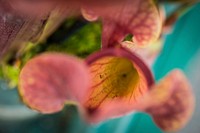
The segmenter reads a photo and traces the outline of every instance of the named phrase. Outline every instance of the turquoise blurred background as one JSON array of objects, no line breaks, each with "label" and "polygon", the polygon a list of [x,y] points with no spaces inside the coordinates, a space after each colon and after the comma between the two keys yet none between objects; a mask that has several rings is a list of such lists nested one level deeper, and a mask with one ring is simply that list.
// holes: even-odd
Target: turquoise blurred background
[{"label": "turquoise blurred background", "polygon": [[[16,90],[9,91],[2,89],[6,86],[3,82],[0,85],[1,90],[0,95],[0,133],[163,133],[153,122],[150,116],[146,114],[142,113],[133,113],[123,117],[106,121],[97,125],[93,126],[85,124],[80,118],[77,112],[77,109],[73,106],[68,106],[61,112],[56,114],[50,115],[39,115],[33,112],[29,114],[29,110],[25,107],[19,104],[20,102]],[[200,118],[200,88],[199,90],[200,82],[200,4],[197,4],[189,11],[180,18],[176,23],[170,34],[164,36],[165,40],[163,49],[160,54],[153,67],[153,72],[155,77],[157,81],[163,77],[171,70],[175,68],[179,68],[182,69],[190,81],[193,87],[194,92],[196,97],[196,108],[193,117],[186,127],[178,132],[185,133],[200,133],[200,128],[199,124]],[[166,6],[167,10],[172,10],[173,6]],[[19,109],[17,108],[22,107]]]}]

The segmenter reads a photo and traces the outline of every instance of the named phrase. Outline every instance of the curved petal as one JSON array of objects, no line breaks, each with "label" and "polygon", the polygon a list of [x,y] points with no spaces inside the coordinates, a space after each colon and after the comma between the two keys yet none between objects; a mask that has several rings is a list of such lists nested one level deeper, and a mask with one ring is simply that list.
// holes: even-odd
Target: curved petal
[{"label": "curved petal", "polygon": [[144,48],[138,47],[133,44],[133,42],[128,41],[124,41],[121,45],[125,48],[126,48],[130,51],[135,53],[139,55],[138,56],[145,62],[145,64],[151,68],[155,60],[158,56],[162,48],[163,44],[163,39],[161,38],[159,39],[153,43],[149,45]]},{"label": "curved petal", "polygon": [[81,12],[84,18],[89,21],[96,21],[98,18],[99,17],[95,14],[96,13],[91,10],[83,8],[81,8]]},{"label": "curved petal", "polygon": [[103,48],[110,47],[112,47],[116,42],[120,43],[124,39],[127,34],[132,34],[133,36],[133,41],[139,46],[144,46],[151,43],[156,40],[159,37],[161,30],[162,21],[159,15],[158,9],[157,8],[153,0],[125,0],[119,4],[115,4],[106,6],[101,9],[94,9],[94,11],[96,11],[98,15],[102,17],[103,21],[102,42]]},{"label": "curved petal", "polygon": [[53,113],[59,111],[63,108],[64,103],[70,100],[79,101],[82,99],[85,94],[86,89],[88,89],[89,83],[89,75],[88,70],[85,64],[79,60],[77,58],[60,54],[52,53],[47,54],[43,54],[36,57],[30,60],[23,68],[20,74],[19,91],[23,101],[31,108],[39,111],[43,113]]},{"label": "curved petal", "polygon": [[129,52],[124,49],[118,48],[120,49],[109,49],[103,50],[88,57],[86,61],[90,68],[90,73],[92,80],[91,88],[89,90],[85,98],[82,103],[83,107],[86,111],[86,119],[91,122],[98,122],[110,118],[123,115],[123,114],[131,112],[135,103],[137,103],[137,100],[147,91],[149,86],[153,85],[153,78],[149,70],[143,62],[135,55]]},{"label": "curved petal", "polygon": [[140,104],[138,104],[139,110],[143,110],[148,113],[151,114],[156,124],[162,129],[166,131],[175,131],[181,128],[187,123],[191,116],[194,109],[194,97],[192,93],[191,87],[186,78],[182,72],[178,70],[174,70],[157,84],[153,86],[150,92],[144,96],[142,100],[141,98]]},{"label": "curved petal", "polygon": [[44,27],[46,19],[47,19],[47,15],[42,17],[43,18],[35,18],[31,16],[28,17],[21,14],[16,13],[16,10],[10,5],[9,1],[0,1],[0,36],[1,34],[0,43],[0,56],[2,56],[11,46],[16,52],[19,48],[23,47],[23,42],[30,41],[35,41],[41,33]]},{"label": "curved petal", "polygon": [[54,9],[57,3],[54,1],[48,0],[50,1],[42,1],[44,0],[39,1],[35,1],[19,0],[9,0],[8,2],[15,11],[16,14],[26,16],[38,17],[41,18],[43,16],[45,16],[49,14],[52,10],[53,9]]}]

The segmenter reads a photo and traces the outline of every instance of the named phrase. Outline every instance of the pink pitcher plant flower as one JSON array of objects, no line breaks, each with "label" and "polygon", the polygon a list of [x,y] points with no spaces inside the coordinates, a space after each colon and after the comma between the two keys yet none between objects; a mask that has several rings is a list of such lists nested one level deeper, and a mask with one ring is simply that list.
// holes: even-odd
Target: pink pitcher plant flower
[{"label": "pink pitcher plant flower", "polygon": [[[114,4],[112,0],[104,1],[84,0],[66,1],[62,0],[54,1],[41,1],[41,6],[36,2],[31,3],[23,0],[10,0],[8,5],[18,14],[24,13],[25,16],[35,16],[37,20],[47,16],[51,13],[58,11],[59,15],[63,17],[70,14],[78,14],[82,13],[85,18],[91,21],[101,20],[102,24],[102,50],[92,54],[83,61],[72,56],[55,53],[48,53],[39,55],[28,61],[22,69],[20,74],[18,91],[23,101],[29,107],[42,113],[54,113],[62,110],[65,104],[76,104],[85,120],[91,123],[97,123],[108,119],[125,115],[134,111],[142,111],[150,114],[153,118],[156,124],[162,129],[168,131],[172,131],[177,130],[184,126],[190,118],[194,109],[194,99],[190,85],[183,73],[179,70],[173,70],[160,81],[156,84],[152,73],[142,55],[136,54],[132,48],[144,47],[153,43],[159,38],[161,32],[162,22],[158,8],[154,0],[117,0]],[[125,39],[127,35],[133,35],[128,43]],[[23,37],[18,39],[25,41],[30,39]],[[36,3],[38,10],[34,10],[33,7]],[[16,40],[17,33],[12,37]],[[3,41],[3,45],[9,42]],[[0,4],[0,9],[3,9]],[[1,29],[0,32],[5,31]],[[0,25],[0,28],[4,26]]]},{"label": "pink pitcher plant flower", "polygon": [[133,111],[143,111],[149,113],[153,118],[156,124],[162,129],[167,131],[176,130],[184,126],[191,116],[194,108],[194,100],[190,85],[182,72],[178,70],[174,70],[158,83],[156,84],[149,69],[141,59],[132,53],[124,49],[120,49],[106,49],[94,54],[87,58],[85,62],[82,62],[76,58],[64,55],[52,53],[40,55],[34,58],[27,63],[22,70],[20,76],[19,91],[24,103],[28,105],[31,108],[37,110],[42,113],[52,113],[60,111],[66,103],[75,103],[79,108],[81,113],[86,120],[91,123],[97,123],[104,120],[124,115]]}]

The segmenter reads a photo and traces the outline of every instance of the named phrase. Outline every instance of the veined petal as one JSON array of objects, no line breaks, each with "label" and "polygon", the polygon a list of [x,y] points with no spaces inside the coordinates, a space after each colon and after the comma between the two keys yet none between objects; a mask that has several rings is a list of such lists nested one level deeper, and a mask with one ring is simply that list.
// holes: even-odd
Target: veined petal
[{"label": "veined petal", "polygon": [[122,42],[122,47],[126,48],[130,51],[135,53],[139,55],[139,56],[145,63],[145,64],[151,68],[151,67],[153,64],[155,60],[159,54],[162,48],[163,44],[163,39],[161,38],[159,39],[153,43],[145,47],[146,48],[137,47],[133,42],[127,41]]},{"label": "veined petal", "polygon": [[143,97],[138,105],[139,108],[144,111],[152,115],[153,118],[156,124],[162,129],[166,131],[175,131],[181,128],[187,123],[191,116],[194,109],[194,97],[191,90],[191,87],[186,78],[182,72],[178,70],[174,70],[157,84],[153,86],[150,92],[146,94],[147,95]]},{"label": "veined petal", "polygon": [[28,17],[23,14],[20,14],[15,11],[16,5],[14,9],[11,5],[10,2],[11,1],[3,1],[1,0],[0,3],[0,36],[1,34],[0,43],[0,57],[7,52],[9,48],[14,49],[14,51],[16,51],[23,47],[22,43],[29,41],[33,41],[37,40],[39,36],[43,30],[45,23],[48,17],[47,18],[48,15],[47,14],[42,17],[34,17],[30,16]]},{"label": "veined petal", "polygon": [[89,75],[88,70],[85,64],[76,58],[74,57],[64,55],[62,54],[50,53],[48,54],[43,54],[36,57],[30,60],[23,68],[20,74],[19,91],[23,101],[27,105],[31,108],[39,111],[42,113],[53,113],[59,111],[63,108],[65,102],[68,102],[72,100],[77,101],[81,100],[85,94],[86,89],[88,89],[89,83]]},{"label": "veined petal", "polygon": [[106,49],[94,54],[87,58],[86,62],[87,62],[90,68],[90,73],[92,81],[90,90],[89,89],[85,98],[81,104],[82,104],[86,111],[86,119],[91,122],[99,122],[103,120],[122,115],[133,111],[133,106],[141,96],[147,92],[149,87],[153,84],[153,79],[151,74],[149,70],[143,62],[135,55],[121,48],[115,49]]},{"label": "veined petal", "polygon": [[153,0],[125,0],[119,4],[115,4],[108,6],[103,7],[101,11],[101,9],[93,9],[102,17],[103,21],[102,42],[103,48],[110,47],[111,47],[116,44],[116,42],[120,43],[124,39],[127,34],[132,34],[133,36],[133,41],[139,46],[144,46],[151,43],[156,40],[159,36],[161,31],[162,20],[161,19],[157,8]]}]

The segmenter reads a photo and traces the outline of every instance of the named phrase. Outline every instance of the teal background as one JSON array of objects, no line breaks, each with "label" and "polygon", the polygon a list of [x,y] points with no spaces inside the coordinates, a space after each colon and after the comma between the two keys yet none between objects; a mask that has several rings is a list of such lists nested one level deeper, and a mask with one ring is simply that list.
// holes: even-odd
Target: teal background
[{"label": "teal background", "polygon": [[[196,98],[196,109],[193,117],[186,127],[178,132],[185,133],[200,133],[200,128],[199,124],[200,116],[199,111],[200,113],[200,88],[199,90],[200,82],[200,4],[197,4],[188,12],[177,21],[173,28],[171,33],[164,36],[165,40],[163,49],[155,63],[153,67],[153,71],[155,78],[157,81],[163,77],[171,70],[175,68],[179,68],[182,69],[190,81],[193,87]],[[130,133],[163,133],[153,122],[150,116],[146,114],[142,113],[133,113],[123,117],[106,121],[97,125],[93,126],[85,124],[80,118],[75,107],[73,106],[68,106],[61,112],[56,114],[50,115],[36,115],[26,114],[27,118],[12,120],[4,119],[1,115],[0,118],[0,133],[65,133]],[[16,113],[18,115],[13,106],[15,104],[20,104],[17,94],[16,90],[9,91],[7,90],[1,89],[0,98],[0,114],[4,114],[7,111],[2,109],[10,105],[14,108],[12,113]],[[0,88],[4,88],[6,86],[1,82]],[[167,6],[167,10],[174,9],[169,6]],[[8,118],[9,116],[3,116]]]}]

